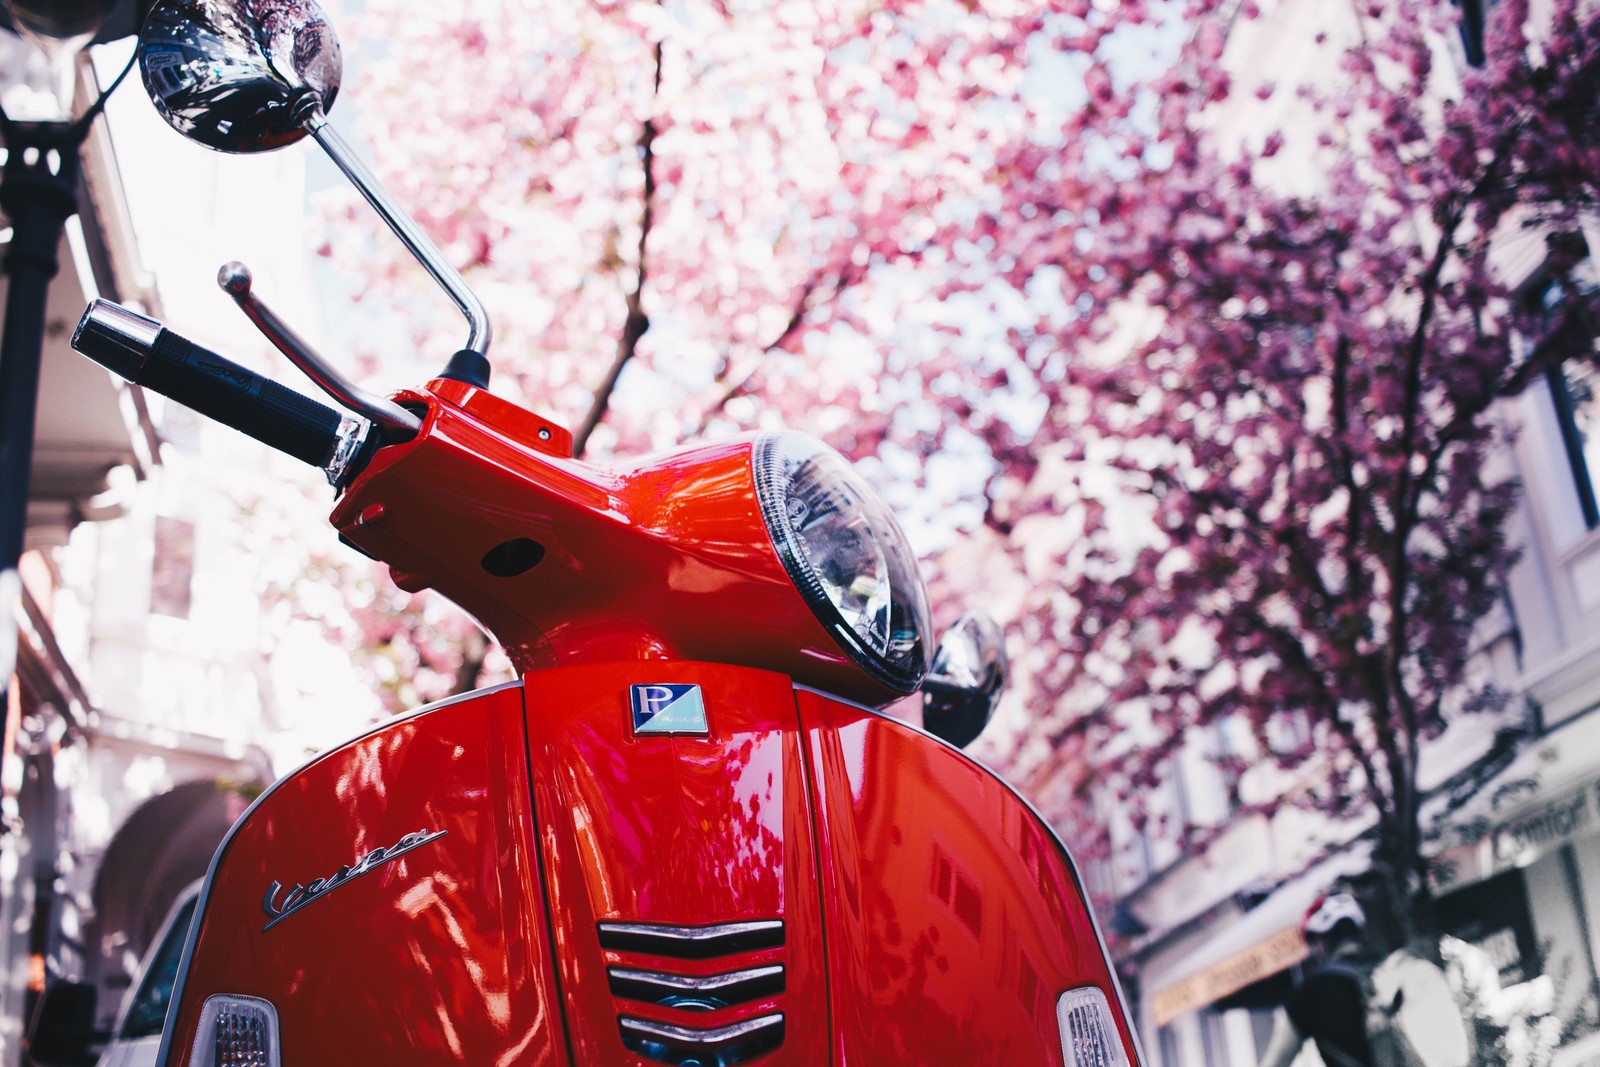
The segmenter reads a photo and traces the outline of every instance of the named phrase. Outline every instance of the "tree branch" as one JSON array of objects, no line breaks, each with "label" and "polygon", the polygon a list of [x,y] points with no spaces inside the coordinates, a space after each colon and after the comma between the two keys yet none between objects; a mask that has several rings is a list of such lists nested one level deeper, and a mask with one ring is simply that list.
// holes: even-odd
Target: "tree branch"
[{"label": "tree branch", "polygon": [[[653,146],[657,131],[653,115],[643,121],[638,146],[644,177],[635,284],[626,301],[626,316],[614,359],[605,377],[597,388],[591,407],[574,435],[573,450],[575,458],[583,455],[590,437],[605,416],[620,375],[637,353],[638,343],[649,328],[649,321],[642,308],[642,296],[648,277],[647,244],[653,227],[656,186]],[[659,95],[662,73],[663,48],[659,40],[654,47],[655,70],[653,99]]]},{"label": "tree branch", "polygon": [[[845,266],[821,299],[812,299],[823,286],[822,278],[813,276],[802,285],[791,309],[791,314],[782,331],[771,341],[762,346],[760,355],[765,356],[781,349],[803,326],[806,318],[818,305],[834,300],[859,279],[861,271]],[[705,433],[712,419],[725,408],[729,401],[742,394],[761,368],[762,360],[756,359],[746,371],[735,379],[733,361],[730,356],[724,371],[715,384],[722,387],[718,397],[702,414],[690,436],[695,437]]]},{"label": "tree branch", "polygon": [[[1323,713],[1322,718],[1343,742],[1346,748],[1359,763],[1367,779],[1366,788],[1369,799],[1382,818],[1390,814],[1390,799],[1383,789],[1373,755],[1361,741],[1354,725],[1340,715],[1340,699],[1327,683],[1327,679],[1308,654],[1300,637],[1283,627],[1269,621],[1260,612],[1252,611],[1248,614],[1261,633],[1273,639],[1280,657],[1310,683]],[[1391,759],[1385,751],[1386,763]],[[1391,780],[1395,770],[1391,765]]]},{"label": "tree branch", "polygon": [[1581,354],[1593,355],[1600,309],[1600,297],[1569,297],[1564,303],[1560,320],[1546,332],[1530,354],[1515,367],[1499,392],[1500,397],[1516,395],[1529,385],[1534,378],[1567,360]]}]

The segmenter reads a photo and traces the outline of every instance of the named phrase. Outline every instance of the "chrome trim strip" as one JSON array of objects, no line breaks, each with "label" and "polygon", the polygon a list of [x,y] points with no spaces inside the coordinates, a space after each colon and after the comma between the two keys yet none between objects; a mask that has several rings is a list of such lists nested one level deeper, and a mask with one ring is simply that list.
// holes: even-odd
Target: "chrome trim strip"
[{"label": "chrome trim strip", "polygon": [[749,984],[766,983],[775,978],[782,980],[786,969],[780,965],[770,965],[714,975],[699,977],[620,967],[607,967],[607,973],[611,980],[657,987],[668,993],[718,993]]},{"label": "chrome trim strip", "polygon": [[1092,906],[1088,906],[1088,896],[1077,864],[1070,851],[1052,825],[1025,796],[1001,775],[968,753],[918,726],[876,709],[814,687],[793,683],[793,689],[810,693],[857,709],[899,725],[950,750],[993,778],[1015,797],[1048,833],[1058,849],[1086,905],[1085,909],[1097,939],[1103,960],[1112,981],[1120,1009],[1128,1026],[1139,1062],[1135,1067],[1149,1062],[1144,1053],[1137,1023],[1130,1009],[1097,916]]},{"label": "chrome trim strip", "polygon": [[291,779],[332,752],[403,722],[437,711],[455,704],[523,685],[522,678],[453,696],[400,714],[368,727],[316,754],[276,780],[254,800],[230,828],[214,854],[202,884],[200,895],[180,959],[156,1060],[157,1067],[169,1067],[172,1039],[171,1025],[182,999],[196,944],[218,868],[238,832],[265,800]]},{"label": "chrome trim strip", "polygon": [[602,948],[617,951],[629,951],[680,958],[704,959],[744,952],[781,947],[784,942],[784,923],[780,920],[756,920],[697,927],[647,923],[597,923],[598,939]]},{"label": "chrome trim strip", "polygon": [[697,927],[641,923],[601,923],[597,925],[602,934],[643,937],[681,943],[698,943],[745,934],[783,929],[783,922],[779,920],[758,920]]},{"label": "chrome trim strip", "polygon": [[626,1016],[618,1017],[619,1026],[626,1033],[631,1032],[636,1036],[667,1042],[700,1050],[707,1050],[726,1043],[782,1026],[784,1022],[784,1014],[779,1013],[750,1019],[713,1029],[701,1030]]}]

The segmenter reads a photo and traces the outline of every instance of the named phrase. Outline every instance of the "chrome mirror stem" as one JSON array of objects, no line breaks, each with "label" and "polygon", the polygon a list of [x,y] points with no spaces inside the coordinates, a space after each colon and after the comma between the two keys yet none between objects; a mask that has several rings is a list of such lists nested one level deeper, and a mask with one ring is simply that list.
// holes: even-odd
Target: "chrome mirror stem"
[{"label": "chrome mirror stem", "polygon": [[[452,300],[467,320],[469,332],[466,346],[452,355],[441,375],[486,389],[490,370],[487,358],[491,332],[486,308],[412,218],[387,193],[326,119],[342,80],[342,55],[333,29],[314,0],[156,0],[140,33],[139,57],[144,84],[159,113],[185,137],[219,151],[247,153],[277,149],[311,135]],[[272,340],[336,398],[349,384],[330,376],[303,344],[286,346],[277,339],[288,335],[279,329]]]},{"label": "chrome mirror stem", "polygon": [[470,334],[464,349],[486,357],[491,338],[491,327],[484,307],[459,274],[415,222],[386,192],[349,146],[331,125],[319,104],[309,108],[302,121],[303,128],[314,138],[338,168],[355,186],[434,279],[446,292],[467,320]]}]

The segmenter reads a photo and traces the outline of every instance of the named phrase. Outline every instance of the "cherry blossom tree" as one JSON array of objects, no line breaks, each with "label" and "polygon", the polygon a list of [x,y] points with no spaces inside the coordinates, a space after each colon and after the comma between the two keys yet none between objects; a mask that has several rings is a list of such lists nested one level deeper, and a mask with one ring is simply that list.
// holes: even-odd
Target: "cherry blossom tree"
[{"label": "cherry blossom tree", "polygon": [[[851,455],[892,469],[906,505],[929,456],[953,456],[976,497],[995,460],[985,439],[1037,398],[1002,396],[1015,357],[1003,331],[972,329],[987,302],[1018,297],[984,290],[1006,268],[990,216],[1001,207],[1002,157],[1020,143],[1056,136],[1062,113],[1076,105],[1079,62],[1124,25],[1137,32],[1146,20],[1140,5],[1098,10],[1089,4],[833,3],[548,4],[534,0],[488,0],[421,6],[377,0],[343,26],[359,127],[376,169],[483,296],[495,320],[496,387],[575,429],[577,452],[590,458],[674,443],[691,436],[781,425],[810,429]],[[361,321],[399,324],[368,334],[369,354],[393,382],[399,351],[433,352],[426,373],[459,344],[459,321],[356,197],[347,195],[330,209],[326,255],[359,283]],[[957,290],[977,294],[958,318],[941,310]]]},{"label": "cherry blossom tree", "polygon": [[[1199,726],[1242,721],[1269,763],[1319,772],[1304,804],[1375,826],[1397,893],[1420,875],[1417,758],[1421,741],[1489,697],[1466,685],[1470,640],[1515,552],[1504,531],[1516,487],[1492,479],[1484,460],[1501,442],[1494,407],[1559,359],[1592,357],[1592,305],[1576,237],[1595,202],[1598,23],[1567,0],[1530,40],[1527,0],[1496,6],[1484,67],[1459,77],[1445,47],[1459,12],[1443,0],[1360,0],[1345,34],[1318,42],[1339,64],[1328,82],[1264,84],[1228,63],[1228,41],[1279,6],[1231,2],[739,2],[550,4],[544,0],[476,0],[422,6],[374,0],[345,32],[361,129],[378,171],[482,293],[496,321],[497,387],[573,427],[587,457],[783,422],[818,433],[892,483],[919,530],[957,529],[990,553],[954,548],[932,577],[944,599],[995,597],[1007,570],[1030,729],[990,749],[1092,853],[1106,845],[1095,797],[1143,802]],[[379,358],[388,367],[400,348],[448,354],[461,328],[424,279],[352,198],[333,207],[327,255],[359,281]],[[1565,298],[1538,324],[1496,267],[1494,249],[1514,234],[1550,235],[1546,280]],[[1285,798],[1247,787],[1241,750],[1221,761],[1243,804],[1271,807]]]},{"label": "cherry blossom tree", "polygon": [[[1358,33],[1339,43],[1335,84],[1251,84],[1249,72],[1228,73],[1221,22],[1202,18],[1174,66],[1152,81],[1154,121],[1124,103],[1115,181],[1096,188],[1050,178],[1019,188],[1013,211],[1067,217],[1046,259],[1076,315],[1035,328],[1060,375],[1039,379],[1051,402],[1035,444],[1052,468],[1011,482],[997,508],[1003,530],[1048,546],[1043,559],[1064,580],[1054,596],[1036,597],[1023,631],[1036,652],[1033,696],[1049,739],[1026,773],[1062,810],[1097,792],[1137,802],[1165,778],[1202,730],[1230,720],[1249,727],[1255,745],[1213,754],[1242,808],[1282,805],[1282,775],[1250,789],[1249,760],[1315,773],[1297,802],[1375,829],[1377,865],[1396,901],[1423,886],[1417,766],[1421,742],[1496,695],[1468,684],[1475,628],[1495,603],[1516,550],[1506,537],[1516,486],[1494,476],[1488,460],[1506,442],[1494,407],[1565,358],[1594,359],[1593,275],[1582,266],[1582,217],[1594,208],[1600,147],[1600,18],[1577,3],[1555,3],[1552,23],[1531,22],[1525,0],[1496,6],[1486,44],[1489,64],[1457,81],[1444,52],[1457,13],[1449,6],[1402,0],[1359,4]],[[1532,239],[1547,244],[1541,280],[1562,297],[1540,322],[1496,264],[1496,249]],[[1282,124],[1242,128],[1229,115],[1262,115],[1277,94],[1293,94]]]},{"label": "cherry blossom tree", "polygon": [[[693,434],[754,426],[784,417],[837,433],[848,452],[871,456],[888,439],[919,451],[918,438],[941,427],[896,423],[898,409],[948,375],[943,395],[973,395],[1004,381],[1001,353],[989,356],[930,310],[956,287],[975,290],[1014,267],[991,222],[1019,144],[1050,144],[1061,130],[1057,112],[1077,102],[1080,62],[1123,27],[1145,23],[1144,5],[912,3],[542,3],[537,0],[473,0],[425,8],[375,0],[354,28],[352,88],[377,169],[490,302],[505,387],[575,427],[579,454],[675,442]],[[330,227],[329,255],[363,282],[361,299],[398,312],[427,351],[450,351],[458,327],[449,313],[416,312],[441,303],[408,260],[368,225]],[[347,197],[343,211],[353,222],[368,222],[365,206]]]}]

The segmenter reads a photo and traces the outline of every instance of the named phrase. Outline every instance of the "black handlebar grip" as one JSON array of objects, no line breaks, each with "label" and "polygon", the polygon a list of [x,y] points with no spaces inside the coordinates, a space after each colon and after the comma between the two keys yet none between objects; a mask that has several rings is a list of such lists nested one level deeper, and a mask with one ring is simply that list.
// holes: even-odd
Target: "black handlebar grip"
[{"label": "black handlebar grip", "polygon": [[328,463],[336,446],[341,415],[327,407],[164,329],[136,382],[311,465],[321,467]]},{"label": "black handlebar grip", "polygon": [[96,300],[90,305],[73,336],[72,347],[133,382],[172,399],[315,467],[328,465],[337,446],[342,414],[183,338],[153,321],[106,301]]}]

